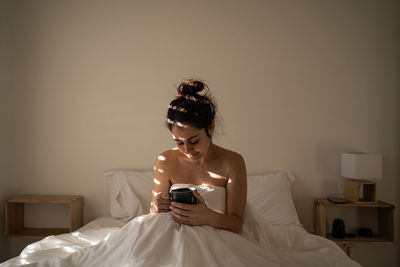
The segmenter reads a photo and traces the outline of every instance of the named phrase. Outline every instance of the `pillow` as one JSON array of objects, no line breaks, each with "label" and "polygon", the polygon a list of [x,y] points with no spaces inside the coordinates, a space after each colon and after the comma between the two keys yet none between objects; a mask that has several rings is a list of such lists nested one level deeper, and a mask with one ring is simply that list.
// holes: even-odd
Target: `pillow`
[{"label": "pillow", "polygon": [[110,206],[111,217],[115,218],[128,220],[140,215],[147,214],[151,203],[153,182],[153,171],[141,172],[122,170],[117,170],[115,171],[109,171],[105,172],[105,175],[108,179],[109,188]]},{"label": "pillow", "polygon": [[[295,179],[294,175],[286,172],[276,172],[267,174],[248,176],[248,202],[254,206],[267,220],[274,224],[300,224],[291,193],[291,187]],[[124,170],[106,171],[105,175],[108,179],[109,186],[110,206],[111,217],[115,218],[128,220],[137,216],[142,215],[147,213],[150,207],[153,182],[153,171],[140,172]]]},{"label": "pillow", "polygon": [[295,179],[294,175],[290,173],[280,171],[261,175],[248,176],[247,183],[248,181],[248,194],[247,198],[249,203],[250,203],[268,220],[273,224],[282,224],[286,225],[291,224],[300,225],[299,219],[296,211],[291,192],[291,187]]}]

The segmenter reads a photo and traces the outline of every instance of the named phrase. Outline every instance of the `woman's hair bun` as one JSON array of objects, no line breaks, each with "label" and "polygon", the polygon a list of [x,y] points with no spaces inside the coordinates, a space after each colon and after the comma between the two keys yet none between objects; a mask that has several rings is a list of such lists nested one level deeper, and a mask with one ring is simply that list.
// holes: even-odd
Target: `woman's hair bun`
[{"label": "woman's hair bun", "polygon": [[[170,103],[167,116],[167,124],[170,131],[174,125],[185,125],[185,124],[193,126],[199,129],[205,129],[207,136],[212,137],[208,130],[214,119],[215,118],[216,108],[209,93],[209,88],[204,82],[192,79],[183,82],[177,87],[178,95]],[[200,94],[198,93],[205,89],[205,91]]]},{"label": "woman's hair bun", "polygon": [[203,90],[206,86],[204,82],[192,79],[190,79],[183,82],[178,86],[177,90],[179,95],[183,96],[190,95],[195,95]]}]

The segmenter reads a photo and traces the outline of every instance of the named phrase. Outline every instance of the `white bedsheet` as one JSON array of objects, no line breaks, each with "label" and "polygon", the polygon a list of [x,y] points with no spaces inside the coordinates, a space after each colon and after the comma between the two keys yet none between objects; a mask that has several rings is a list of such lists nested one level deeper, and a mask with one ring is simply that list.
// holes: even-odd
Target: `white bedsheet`
[{"label": "white bedsheet", "polygon": [[126,222],[122,220],[115,219],[108,217],[101,217],[96,219],[74,232],[55,236],[50,236],[29,245],[23,250],[19,256],[11,259],[1,264],[0,265],[1,267],[6,266],[56,266],[45,262],[54,258],[66,259],[72,252],[89,246],[93,246],[109,236],[110,234],[124,226]]},{"label": "white bedsheet", "polygon": [[[307,233],[305,229],[300,226],[278,225],[269,225],[268,233],[272,235],[268,242],[258,235],[259,241],[247,241],[243,234],[251,235],[252,226],[242,232],[241,236],[224,230],[217,230],[207,226],[196,227],[180,226],[171,220],[169,212],[138,217],[126,224],[124,221],[105,217],[98,218],[80,229],[72,233],[49,237],[27,246],[19,256],[3,263],[0,267],[11,266],[133,266],[153,266],[162,259],[166,266],[311,266],[360,266],[353,261],[334,243],[326,239]],[[135,242],[134,238],[140,238],[140,232],[145,230],[151,222],[143,223],[147,220],[156,223],[165,221],[176,226],[180,234],[171,235],[170,243],[161,245],[166,248],[156,253],[147,250],[153,247],[152,240],[148,240],[146,248],[141,249],[147,257],[139,257],[132,252]],[[193,243],[198,244],[191,247],[184,248],[177,243]],[[250,255],[243,254],[249,249],[253,251]],[[197,239],[184,238],[189,236],[193,238],[195,233]],[[226,251],[236,251],[236,255]],[[179,257],[182,252],[187,257]],[[215,249],[215,255],[209,252]],[[229,254],[229,258],[224,257]]]},{"label": "white bedsheet", "polygon": [[[298,225],[273,225],[267,220],[249,204],[246,208],[245,219],[242,232],[238,234],[225,230],[216,229],[210,226],[192,226],[182,225],[172,220],[171,212],[139,216],[126,223],[120,220],[108,218],[100,218],[72,233],[48,237],[25,248],[20,256],[3,263],[0,267],[24,265],[28,266],[52,266],[56,267],[73,266],[145,266],[149,267],[160,266],[192,267],[215,266],[271,266],[298,267],[302,266],[323,267],[356,267],[361,266],[353,261],[333,242],[318,236],[309,234],[305,229]],[[218,197],[226,189],[217,187],[205,188],[197,187],[198,191],[203,197],[210,208],[220,206],[224,201],[224,197]]]}]

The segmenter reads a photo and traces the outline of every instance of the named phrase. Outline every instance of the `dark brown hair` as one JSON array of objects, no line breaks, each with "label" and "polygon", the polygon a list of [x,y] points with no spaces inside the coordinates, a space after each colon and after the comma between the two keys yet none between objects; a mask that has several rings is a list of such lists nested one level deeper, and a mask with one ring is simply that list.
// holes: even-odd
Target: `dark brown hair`
[{"label": "dark brown hair", "polygon": [[[207,136],[211,137],[208,129],[212,124],[215,117],[216,107],[210,96],[208,87],[204,82],[191,79],[183,82],[177,87],[178,94],[176,98],[170,102],[167,115],[167,127],[171,130],[174,125],[189,125],[198,129],[205,129]],[[198,94],[203,91],[206,91],[202,94]]]}]

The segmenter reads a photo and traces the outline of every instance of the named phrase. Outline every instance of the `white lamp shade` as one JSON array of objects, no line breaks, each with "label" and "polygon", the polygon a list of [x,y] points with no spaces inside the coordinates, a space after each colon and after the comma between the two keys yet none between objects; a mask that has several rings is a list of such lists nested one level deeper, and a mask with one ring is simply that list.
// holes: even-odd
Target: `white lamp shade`
[{"label": "white lamp shade", "polygon": [[354,179],[382,179],[382,156],[379,154],[355,153],[341,153],[341,176]]}]

